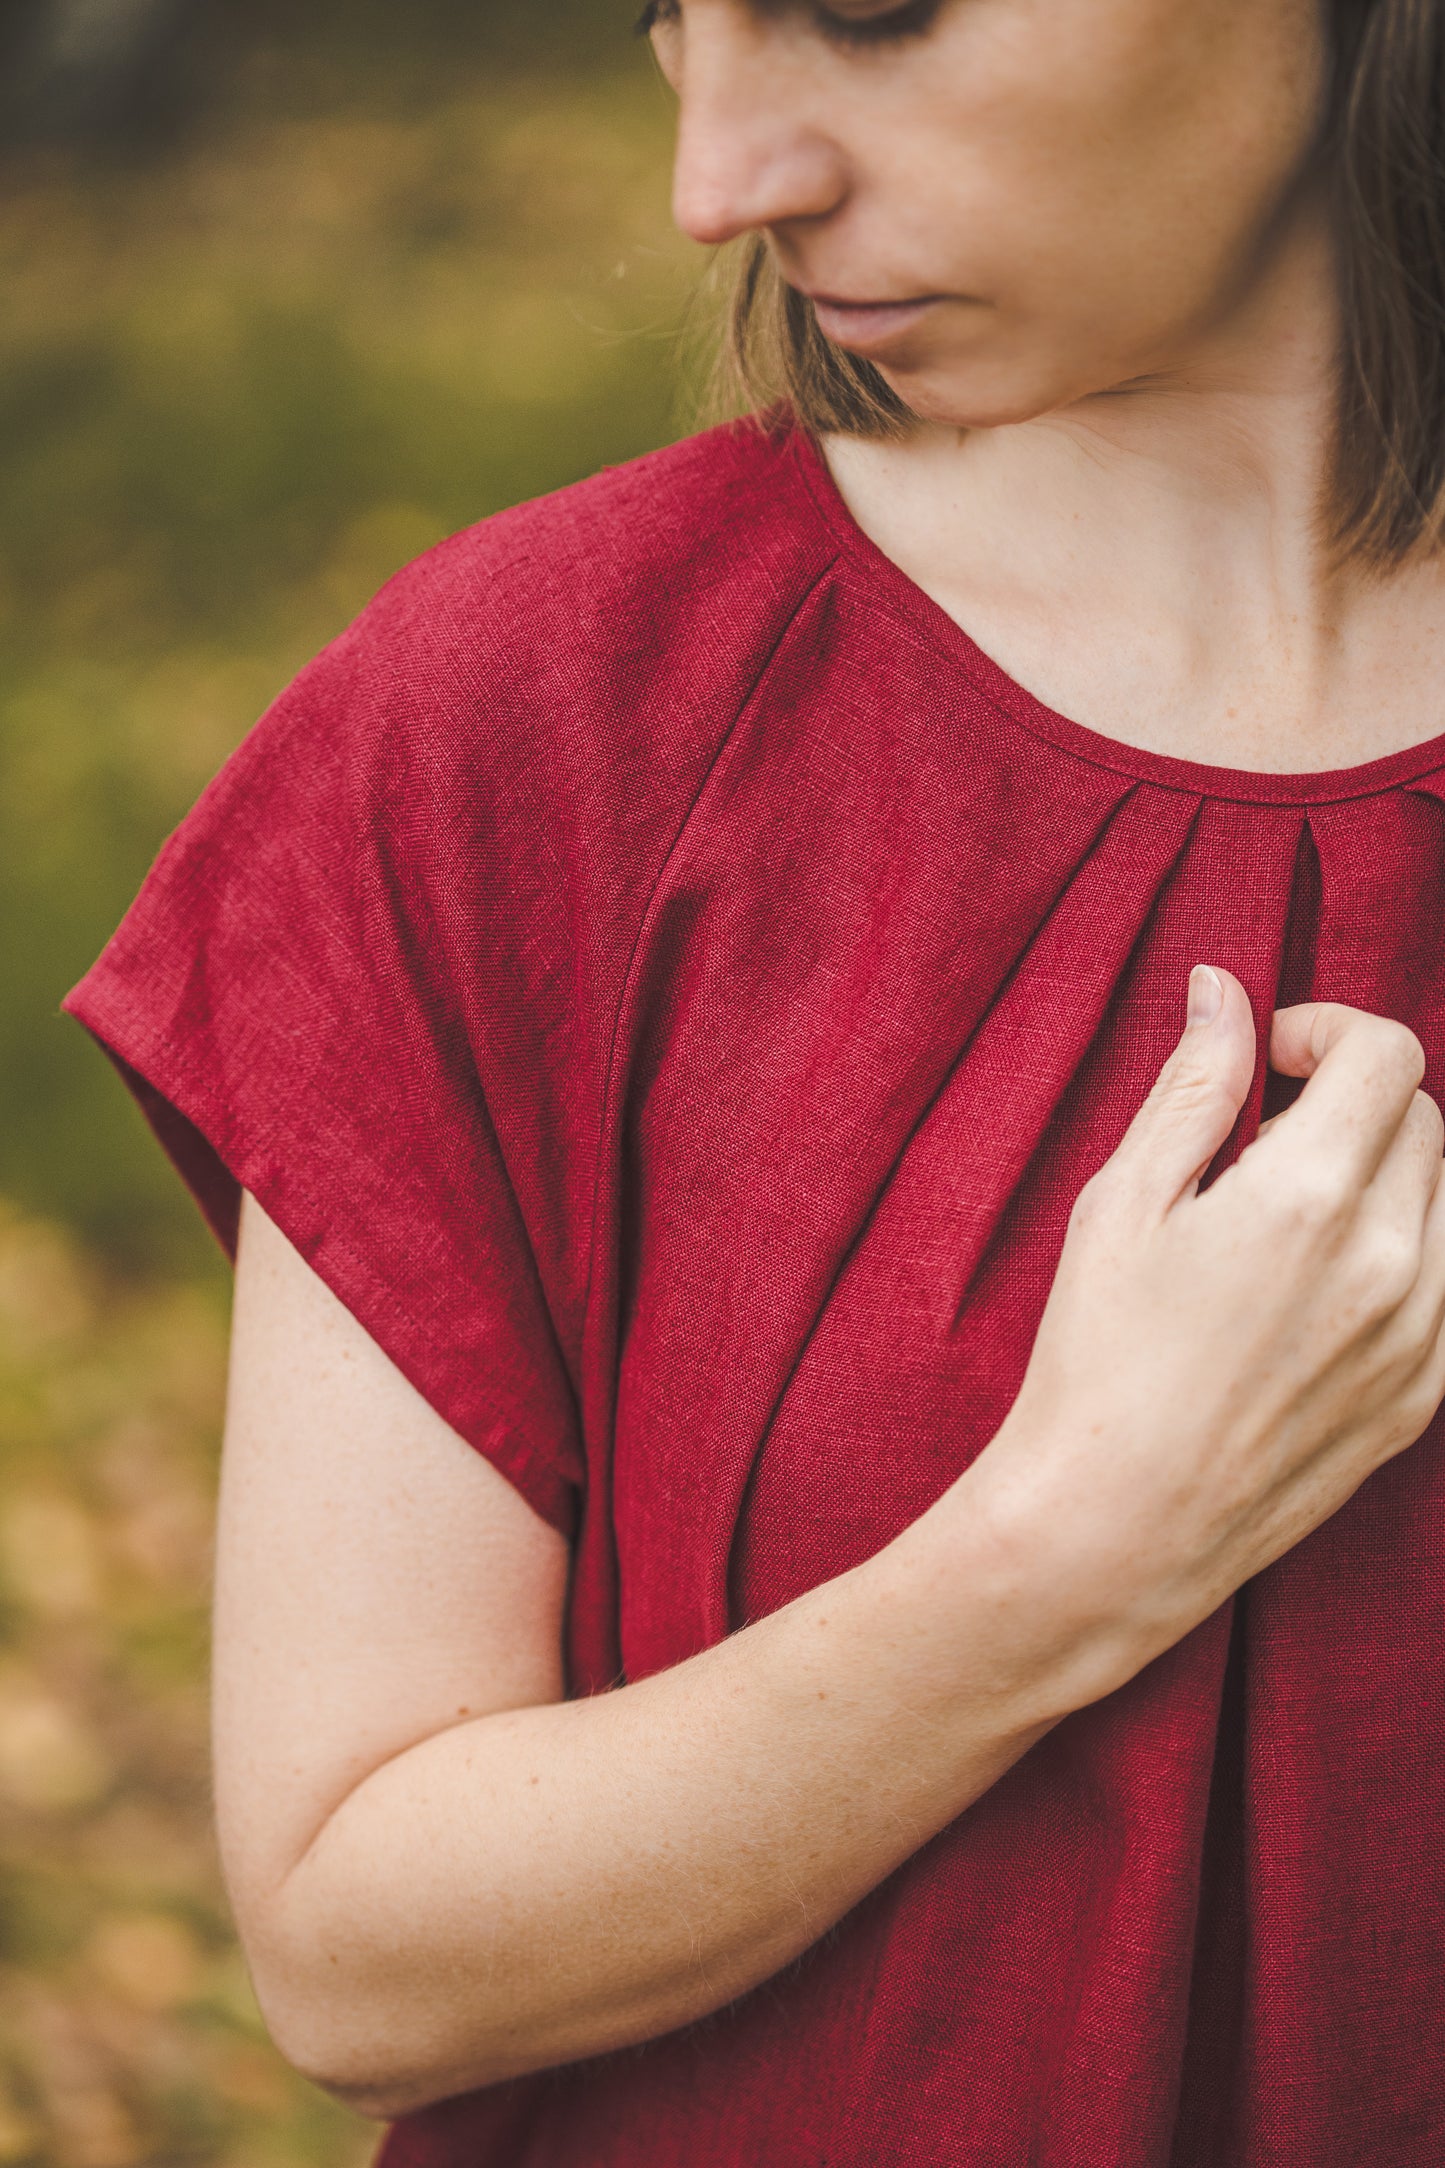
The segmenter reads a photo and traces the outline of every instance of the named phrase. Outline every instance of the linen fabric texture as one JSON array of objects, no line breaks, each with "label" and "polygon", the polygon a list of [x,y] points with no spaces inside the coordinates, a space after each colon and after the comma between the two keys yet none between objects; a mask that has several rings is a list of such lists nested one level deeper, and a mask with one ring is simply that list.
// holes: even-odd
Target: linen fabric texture
[{"label": "linen fabric texture", "polygon": [[[1243,1148],[1261,1118],[1271,1008],[1314,993],[1404,1019],[1423,1039],[1433,1094],[1445,1086],[1445,737],[1355,769],[1293,776],[1234,771],[1135,750],[1054,714],[1011,680],[858,531],[806,435],[750,421],[710,433],[482,523],[412,564],[285,691],[168,842],[122,927],[65,1005],[110,1051],[224,1244],[232,1245],[243,1185],[428,1401],[572,1543],[569,1689],[587,1695],[674,1665],[878,1551],[985,1451],[1018,1390],[1077,1191],[1116,1146],[1182,1027],[1188,966],[1225,964],[1249,989],[1262,1046],[1252,1097],[1220,1164]],[[382,2142],[383,2168],[1251,2168],[1413,2168],[1445,2157],[1445,1471],[1438,1423],[1333,1518],[1121,1690],[1070,1717],[783,1974],[705,2021],[634,2050],[464,2096],[402,2120]]]}]

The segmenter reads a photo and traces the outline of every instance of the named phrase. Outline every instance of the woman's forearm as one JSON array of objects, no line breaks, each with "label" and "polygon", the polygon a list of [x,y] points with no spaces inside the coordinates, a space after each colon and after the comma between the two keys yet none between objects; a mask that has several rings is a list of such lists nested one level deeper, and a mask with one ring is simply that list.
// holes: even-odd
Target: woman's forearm
[{"label": "woman's forearm", "polygon": [[389,2116],[507,2076],[644,2041],[711,2012],[784,1967],[927,1839],[984,1792],[1079,1698],[1060,1628],[1020,1585],[1014,1546],[967,1481],[876,1558],[674,1669],[593,1699],[493,1715],[446,1730],[382,1765],[348,1796],[248,1927],[247,1942],[268,2021],[291,2059],[365,2112]]},{"label": "woman's forearm", "polygon": [[1280,1011],[1270,1044],[1277,1067],[1308,1080],[1297,1106],[1204,1192],[1197,1177],[1225,1140],[1254,1070],[1252,1020],[1244,989],[1234,979],[1185,1037],[1118,1149],[1078,1198],[1021,1390],[999,1435],[938,1503],[875,1558],[686,1663],[585,1702],[560,1698],[561,1539],[474,1461],[286,1245],[243,1241],[218,1578],[222,1841],[256,1985],[279,2044],[301,2067],[369,2112],[390,2115],[512,2075],[597,2054],[683,2026],[774,1974],[992,1784],[1059,1718],[1113,1690],[1311,1531],[1425,1428],[1445,1395],[1445,1206],[1439,1112],[1419,1091],[1420,1046],[1397,1026],[1331,1006]]}]

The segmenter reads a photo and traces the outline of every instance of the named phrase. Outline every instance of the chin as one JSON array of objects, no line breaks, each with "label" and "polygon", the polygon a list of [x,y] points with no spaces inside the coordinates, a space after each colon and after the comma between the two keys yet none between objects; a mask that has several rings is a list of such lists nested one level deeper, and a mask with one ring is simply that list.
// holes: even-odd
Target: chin
[{"label": "chin", "polygon": [[1077,371],[1062,373],[1038,364],[982,367],[973,361],[952,366],[936,361],[919,367],[879,367],[890,387],[918,419],[936,425],[961,430],[1003,427],[1031,421],[1087,395],[1098,387],[1079,378]]}]

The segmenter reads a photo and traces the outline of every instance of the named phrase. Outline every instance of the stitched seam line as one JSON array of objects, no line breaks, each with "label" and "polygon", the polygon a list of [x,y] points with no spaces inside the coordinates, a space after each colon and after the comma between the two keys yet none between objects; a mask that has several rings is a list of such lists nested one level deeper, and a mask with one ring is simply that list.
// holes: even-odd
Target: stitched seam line
[{"label": "stitched seam line", "polygon": [[618,1045],[647,931],[655,916],[658,899],[667,878],[692,835],[701,808],[726,753],[760,699],[781,652],[806,608],[838,563],[840,552],[835,551],[802,592],[760,663],[757,674],[723,733],[651,884],[631,947],[611,1030],[595,1150],[581,1325],[580,1368],[585,1381],[591,1332],[591,1311],[602,1188],[603,1152],[613,1115]]},{"label": "stitched seam line", "polygon": [[[965,677],[973,691],[1004,721],[1037,742],[1045,742],[1068,758],[1148,786],[1186,796],[1203,796],[1221,803],[1286,808],[1346,803],[1418,784],[1422,777],[1443,773],[1439,759],[1429,759],[1413,771],[1325,794],[1288,797],[1218,789],[1203,780],[1166,779],[1094,750],[1064,742],[1041,725],[1024,718],[972,669],[967,654],[957,653],[904,610],[895,597],[869,592],[869,605],[887,615],[915,648],[945,661]],[[838,541],[838,555],[866,569],[864,553],[840,522],[803,459],[794,461],[800,479],[829,532]],[[1397,754],[1380,755],[1381,762],[1406,761],[1413,748],[1405,747]],[[1139,752],[1147,760],[1148,750],[1140,747]],[[1179,756],[1159,755],[1165,760]]]}]

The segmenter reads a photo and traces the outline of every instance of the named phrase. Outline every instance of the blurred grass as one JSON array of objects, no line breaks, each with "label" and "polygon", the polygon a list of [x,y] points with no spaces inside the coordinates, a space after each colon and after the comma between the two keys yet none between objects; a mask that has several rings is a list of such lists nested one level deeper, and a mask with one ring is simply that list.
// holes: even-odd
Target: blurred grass
[{"label": "blurred grass", "polygon": [[0,921],[21,933],[0,946],[0,1192],[53,1212],[128,1266],[194,1263],[197,1239],[188,1211],[70,1023],[44,1021],[124,909],[158,844],[267,699],[399,563],[448,531],[668,439],[680,430],[675,331],[692,264],[666,216],[667,104],[645,56],[619,33],[615,65],[579,73],[524,55],[518,32],[507,64],[433,68],[431,103],[421,102],[413,53],[388,112],[374,52],[360,55],[354,103],[339,63],[329,104],[295,112],[301,86],[319,90],[316,54],[301,46],[293,72],[270,47],[201,139],[139,167],[14,171],[0,203],[0,448]]},{"label": "blurred grass", "polygon": [[300,11],[234,10],[214,75],[176,139],[143,155],[15,154],[0,178],[0,875],[0,2163],[315,2168],[367,2160],[377,2134],[293,2076],[265,2042],[225,1913],[209,1825],[205,1693],[212,1501],[224,1365],[226,1282],[213,1245],[103,1058],[55,1006],[119,920],[160,842],[272,695],[398,565],[448,531],[672,438],[691,425],[677,335],[699,267],[667,220],[669,106],[606,0]]}]

